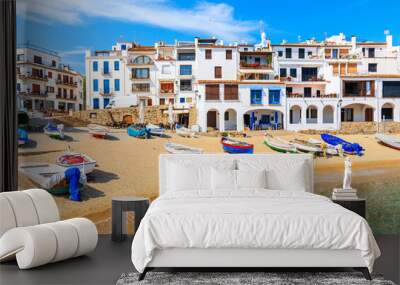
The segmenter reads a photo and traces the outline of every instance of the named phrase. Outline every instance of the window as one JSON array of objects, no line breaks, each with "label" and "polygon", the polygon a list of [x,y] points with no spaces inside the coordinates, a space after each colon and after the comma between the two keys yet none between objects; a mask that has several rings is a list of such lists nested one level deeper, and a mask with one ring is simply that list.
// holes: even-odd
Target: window
[{"label": "window", "polygon": [[400,98],[400,81],[384,81],[383,84],[383,97],[393,97]]},{"label": "window", "polygon": [[293,92],[293,87],[286,87],[286,95],[291,95]]},{"label": "window", "polygon": [[368,51],[368,57],[371,58],[375,58],[375,48],[369,48]]},{"label": "window", "polygon": [[57,96],[60,97],[62,96],[62,89],[60,88],[58,88]]},{"label": "window", "polygon": [[310,87],[304,87],[304,97],[311,97],[312,95],[312,88]]},{"label": "window", "polygon": [[318,76],[318,69],[316,68],[306,67],[302,67],[302,81],[317,81],[318,79],[317,74]]},{"label": "window", "polygon": [[151,58],[150,58],[147,56],[140,56],[136,57],[133,61],[133,64],[151,64],[152,62]]},{"label": "window", "polygon": [[47,92],[50,93],[54,93],[54,87],[50,86],[47,86]]},{"label": "window", "polygon": [[280,90],[269,90],[269,104],[274,105],[276,105],[280,104]]},{"label": "window", "polygon": [[338,49],[333,49],[332,52],[332,57],[333,59],[337,59],[338,57]]},{"label": "window", "polygon": [[307,53],[308,57],[311,57],[313,55],[312,51],[308,51]]},{"label": "window", "polygon": [[226,50],[226,58],[227,60],[231,60],[232,58],[232,50]]},{"label": "window", "polygon": [[34,56],[34,61],[33,59],[34,63],[38,64],[42,64],[42,57],[35,55]]},{"label": "window", "polygon": [[174,82],[161,82],[160,85],[160,92],[163,93],[174,93]]},{"label": "window", "polygon": [[294,78],[298,77],[297,76],[297,69],[295,68],[291,68],[290,71],[290,76]]},{"label": "window", "polygon": [[205,90],[206,95],[205,93],[206,100],[219,100],[219,84],[207,84]]},{"label": "window", "polygon": [[192,91],[192,81],[190,80],[180,80],[180,91]]},{"label": "window", "polygon": [[222,67],[220,66],[215,66],[214,73],[214,77],[217,78],[222,78]]},{"label": "window", "polygon": [[299,48],[299,55],[298,55],[300,59],[304,59],[305,57],[305,49],[303,48]]},{"label": "window", "polygon": [[23,54],[18,54],[17,57],[17,61],[24,61],[25,57],[25,55]]},{"label": "window", "polygon": [[104,94],[109,94],[110,92],[110,83],[109,79],[104,79],[103,82]]},{"label": "window", "polygon": [[377,72],[377,64],[375,63],[369,63],[368,66],[368,72]]},{"label": "window", "polygon": [[52,72],[48,71],[48,78],[52,78]]},{"label": "window", "polygon": [[104,98],[103,101],[103,108],[105,108],[109,105],[110,101],[110,99],[108,98]]},{"label": "window", "polygon": [[17,87],[16,87],[18,92],[22,91],[21,90],[21,84],[19,83],[17,83]]},{"label": "window", "polygon": [[166,105],[165,102],[166,104],[165,99],[166,98],[160,98],[159,103],[161,105]]},{"label": "window", "polygon": [[98,79],[94,79],[93,82],[93,90],[94,92],[98,92]]},{"label": "window", "polygon": [[103,64],[103,73],[105,74],[109,74],[109,63],[108,61],[104,61]]},{"label": "window", "polygon": [[212,50],[210,49],[206,49],[205,52],[205,59],[212,59]]},{"label": "window", "polygon": [[162,74],[170,74],[171,72],[171,70],[170,65],[162,65]]},{"label": "window", "polygon": [[229,113],[227,110],[224,114],[224,119],[225,121],[229,121]]},{"label": "window", "polygon": [[114,90],[116,91],[120,91],[120,80],[118,79],[114,79]]},{"label": "window", "polygon": [[286,48],[285,50],[286,58],[292,58],[292,49],[290,48]]},{"label": "window", "polygon": [[142,92],[147,93],[145,92],[150,92],[150,84],[148,83],[136,83],[132,85],[132,92]]},{"label": "window", "polygon": [[278,52],[278,57],[283,57],[283,52],[284,51],[280,50]]},{"label": "window", "polygon": [[393,120],[393,108],[382,108],[381,115],[381,119],[384,120]]},{"label": "window", "polygon": [[192,75],[192,65],[181,65],[180,68],[180,75],[188,75],[188,76]]},{"label": "window", "polygon": [[179,103],[185,103],[185,99],[186,98],[183,97],[179,98]]},{"label": "window", "polygon": [[285,68],[281,68],[280,71],[280,77],[287,77],[287,69]]},{"label": "window", "polygon": [[56,61],[54,60],[52,60],[52,65],[51,63],[52,67],[56,67]]},{"label": "window", "polygon": [[179,53],[178,56],[178,60],[183,61],[194,61],[195,59],[195,53]]},{"label": "window", "polygon": [[224,89],[224,100],[238,100],[238,85],[230,84],[225,84]]},{"label": "window", "polygon": [[309,107],[306,111],[306,117],[309,119],[317,119],[317,113],[318,113],[317,109],[313,107]]},{"label": "window", "polygon": [[119,61],[114,61],[114,70],[117,71],[119,70]]},{"label": "window", "polygon": [[73,90],[70,90],[70,99],[73,99],[74,97]]},{"label": "window", "polygon": [[148,79],[149,77],[149,68],[133,68],[132,71],[132,78],[137,79]]},{"label": "window", "polygon": [[93,109],[99,109],[99,99],[98,98],[94,98],[93,101]]},{"label": "window", "polygon": [[97,61],[93,61],[93,65],[92,68],[94,72],[97,72],[98,70],[98,62]]},{"label": "window", "polygon": [[67,89],[63,88],[63,98],[67,98]]},{"label": "window", "polygon": [[261,89],[257,89],[255,90],[251,90],[250,93],[250,104],[252,105],[256,104],[257,105],[262,104],[262,91]]},{"label": "window", "polygon": [[122,44],[121,46],[121,50],[126,50],[126,44]]}]

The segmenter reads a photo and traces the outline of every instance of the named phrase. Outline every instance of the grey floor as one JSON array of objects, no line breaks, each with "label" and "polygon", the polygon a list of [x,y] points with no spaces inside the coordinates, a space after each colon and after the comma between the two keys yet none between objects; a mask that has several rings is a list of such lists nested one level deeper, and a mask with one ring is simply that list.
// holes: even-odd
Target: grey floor
[{"label": "grey floor", "polygon": [[[97,249],[89,255],[29,270],[19,270],[15,262],[4,263],[0,265],[0,285],[19,284],[115,284],[121,274],[125,272],[130,272],[135,271],[130,260],[130,252],[131,238],[121,243],[115,243],[110,241],[110,236],[104,235],[99,237],[99,243]],[[382,252],[382,256],[375,262],[375,272],[383,274],[385,278],[393,281],[398,284],[400,280],[400,235],[388,235],[386,236],[377,236],[376,238]]]}]

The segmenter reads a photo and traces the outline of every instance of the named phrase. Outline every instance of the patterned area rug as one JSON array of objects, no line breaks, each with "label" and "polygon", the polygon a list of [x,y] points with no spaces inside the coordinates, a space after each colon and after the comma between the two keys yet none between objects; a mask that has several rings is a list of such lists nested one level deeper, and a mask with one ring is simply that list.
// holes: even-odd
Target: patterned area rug
[{"label": "patterned area rug", "polygon": [[307,284],[342,285],[356,285],[360,284],[377,285],[395,285],[395,283],[383,279],[381,276],[373,275],[373,281],[366,280],[361,273],[355,272],[321,272],[317,273],[305,272],[281,272],[277,273],[271,272],[217,272],[213,273],[203,272],[148,272],[144,280],[138,281],[139,273],[133,273],[123,274],[117,282],[117,285],[155,284],[159,285],[168,284],[176,285],[193,284],[197,284],[230,285],[235,284],[239,285],[248,284],[287,285]]}]

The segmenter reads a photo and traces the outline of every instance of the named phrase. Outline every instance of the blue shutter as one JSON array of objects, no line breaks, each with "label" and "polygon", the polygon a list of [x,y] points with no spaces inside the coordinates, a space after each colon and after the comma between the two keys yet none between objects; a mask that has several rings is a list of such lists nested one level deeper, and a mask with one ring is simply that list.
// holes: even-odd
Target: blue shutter
[{"label": "blue shutter", "polygon": [[185,98],[180,98],[180,103],[185,103]]},{"label": "blue shutter", "polygon": [[256,105],[262,104],[262,90],[251,90],[250,99],[250,103],[253,104],[258,104]]},{"label": "blue shutter", "polygon": [[98,62],[97,61],[93,61],[93,71],[98,71]]},{"label": "blue shutter", "polygon": [[108,61],[104,61],[103,64],[103,70],[104,74],[108,74],[109,72],[109,62]]},{"label": "blue shutter", "polygon": [[96,92],[98,91],[98,79],[94,79],[93,82],[93,91]]},{"label": "blue shutter", "polygon": [[124,44],[121,45],[121,50],[126,50],[126,45]]},{"label": "blue shutter", "polygon": [[110,99],[108,98],[104,98],[103,101],[103,108],[106,108],[109,104]]},{"label": "blue shutter", "polygon": [[280,104],[280,90],[269,90],[269,104]]},{"label": "blue shutter", "polygon": [[114,61],[114,70],[118,71],[119,69],[119,61]]},{"label": "blue shutter", "polygon": [[114,90],[116,91],[120,91],[120,80],[118,79],[114,79]]},{"label": "blue shutter", "polygon": [[93,101],[93,108],[95,109],[99,109],[99,99],[98,98],[94,98]]},{"label": "blue shutter", "polygon": [[109,94],[110,92],[110,86],[109,81],[108,79],[104,79],[103,82],[104,94]]}]

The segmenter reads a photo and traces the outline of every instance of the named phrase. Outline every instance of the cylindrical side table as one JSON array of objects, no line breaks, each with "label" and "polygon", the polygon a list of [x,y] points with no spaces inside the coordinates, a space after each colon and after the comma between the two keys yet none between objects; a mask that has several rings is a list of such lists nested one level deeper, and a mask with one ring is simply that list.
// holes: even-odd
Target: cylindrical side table
[{"label": "cylindrical side table", "polygon": [[111,237],[113,241],[123,241],[126,237],[124,230],[126,222],[126,211],[133,211],[135,214],[135,233],[138,228],[140,223],[146,212],[149,206],[149,199],[144,197],[124,196],[118,197],[112,197],[112,235]]}]

